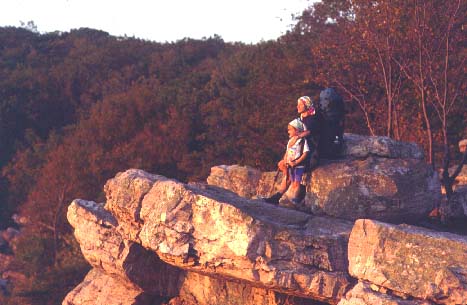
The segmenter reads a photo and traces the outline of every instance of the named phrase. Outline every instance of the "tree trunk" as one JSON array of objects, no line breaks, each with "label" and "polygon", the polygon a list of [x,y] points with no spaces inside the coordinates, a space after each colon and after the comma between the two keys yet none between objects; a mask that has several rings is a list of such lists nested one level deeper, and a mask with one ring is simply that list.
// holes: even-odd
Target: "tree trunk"
[{"label": "tree trunk", "polygon": [[59,249],[59,227],[58,229],[59,222],[61,218],[61,211],[65,201],[66,186],[64,186],[57,199],[58,199],[58,204],[57,209],[54,216],[53,232],[54,234],[54,249],[53,256],[54,254],[53,260],[55,266],[57,263],[57,258]]}]

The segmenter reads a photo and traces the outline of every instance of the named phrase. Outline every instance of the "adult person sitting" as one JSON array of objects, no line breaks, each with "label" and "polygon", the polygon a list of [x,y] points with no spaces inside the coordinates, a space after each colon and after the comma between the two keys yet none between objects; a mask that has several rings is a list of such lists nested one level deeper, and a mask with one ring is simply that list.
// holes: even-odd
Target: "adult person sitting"
[{"label": "adult person sitting", "polygon": [[[319,164],[319,150],[321,130],[323,118],[316,105],[309,96],[302,96],[297,101],[297,111],[299,115],[299,120],[304,124],[304,129],[302,132],[298,132],[295,136],[290,139],[291,143],[299,140],[302,138],[306,138],[310,152],[309,152],[306,160],[304,161],[305,165],[305,172],[307,175],[307,179],[302,179],[302,184],[309,182],[310,173]],[[290,180],[288,176],[288,168],[286,162],[283,160],[279,161],[278,166],[283,175],[283,180],[277,193],[265,199],[265,201],[269,203],[278,204],[279,200],[287,190],[290,185]],[[300,202],[304,196],[304,192],[297,194],[292,198],[294,203]]]}]

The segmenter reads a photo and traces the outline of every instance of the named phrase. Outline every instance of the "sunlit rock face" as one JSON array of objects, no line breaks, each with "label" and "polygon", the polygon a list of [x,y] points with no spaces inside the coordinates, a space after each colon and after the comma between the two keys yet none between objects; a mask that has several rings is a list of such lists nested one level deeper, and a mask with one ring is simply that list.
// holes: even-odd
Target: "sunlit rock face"
[{"label": "sunlit rock face", "polygon": [[[343,157],[338,160],[322,160],[320,166],[316,168],[306,186],[307,191],[301,210],[318,215],[324,215],[351,220],[362,218],[369,218],[392,222],[412,221],[425,217],[441,199],[440,184],[437,174],[423,161],[423,153],[417,145],[410,143],[398,142],[385,137],[369,137],[347,134],[345,136],[346,144]],[[248,167],[220,165],[211,169],[211,173],[207,180],[209,184],[224,188],[246,197],[253,198],[257,196],[266,197],[274,193],[278,186],[282,177],[273,172],[262,173],[258,170]]]},{"label": "sunlit rock face", "polygon": [[125,240],[117,230],[117,220],[110,212],[104,209],[103,204],[82,200],[74,200],[68,208],[67,218],[71,225],[75,228],[74,233],[85,259],[95,268],[102,270],[107,274],[119,278],[122,282],[153,295],[176,296],[179,290],[180,279],[184,275],[182,270],[166,264],[160,260],[156,254],[145,249],[139,244],[129,240]]},{"label": "sunlit rock face", "polygon": [[121,278],[110,275],[99,269],[92,269],[86,276],[83,281],[68,294],[62,303],[64,305],[105,304],[136,305],[151,305],[152,301],[142,290],[121,279]]},{"label": "sunlit rock face", "polygon": [[[69,293],[62,304],[69,305],[127,304],[142,305],[168,304],[173,305],[261,304],[316,305],[320,304],[359,305],[400,305],[465,304],[467,247],[465,237],[431,231],[407,225],[395,225],[369,219],[353,221],[308,213],[266,203],[260,199],[250,199],[218,186],[198,183],[190,184],[133,169],[117,174],[105,184],[106,203],[99,203],[76,199],[69,205],[67,216],[84,256],[93,268],[80,285]],[[218,179],[234,167],[237,192],[241,191],[243,177],[251,177],[257,184],[244,189],[244,195],[249,197],[268,190],[263,181],[274,180],[274,173],[262,173],[254,169],[239,166],[231,167],[219,166]]]},{"label": "sunlit rock face", "polygon": [[[303,304],[302,299],[315,300],[336,304],[353,283],[347,272],[347,241],[353,224],[343,220],[312,216],[295,210],[272,206],[260,200],[247,199],[218,187],[201,184],[189,185],[160,176],[152,175],[139,170],[129,170],[106,182],[105,191],[108,199],[104,205],[90,201],[76,200],[70,204],[67,216],[85,257],[94,268],[101,270],[119,282],[134,287],[148,295],[170,297],[193,288],[193,275],[187,276],[187,271],[203,274],[213,283],[219,278],[227,282],[239,282],[249,289],[258,288],[251,294],[271,301],[271,295],[284,294],[296,299],[298,304]],[[233,290],[224,293],[231,295],[236,288],[231,285]]]},{"label": "sunlit rock face", "polygon": [[[238,194],[240,197],[253,198],[257,196],[257,194],[264,194],[268,192],[267,186],[269,185],[264,181],[271,177],[264,177],[262,172],[256,169],[246,166],[235,165],[229,166],[216,166],[211,168],[211,173],[207,180],[208,184],[218,186],[232,191]],[[273,179],[270,179],[271,184],[271,188]],[[266,176],[272,176],[270,173]]]},{"label": "sunlit rock face", "polygon": [[110,179],[104,186],[104,190],[106,194],[106,199],[105,208],[113,214],[118,216],[120,223],[121,234],[125,234],[124,238],[131,240],[137,239],[137,237],[141,224],[141,220],[139,214],[141,207],[141,202],[145,195],[151,188],[154,182],[158,180],[168,180],[165,177],[148,173],[141,170],[131,169],[124,172],[118,173],[114,179]]},{"label": "sunlit rock face", "polygon": [[362,280],[368,281],[391,290],[422,299],[430,300],[438,304],[467,304],[467,237],[448,233],[438,232],[407,225],[393,225],[366,219],[362,219],[355,222],[349,242],[349,270],[352,276]]},{"label": "sunlit rock face", "polygon": [[347,133],[344,136],[344,148],[342,153],[342,157],[351,158],[366,158],[370,156],[394,159],[412,159],[423,160],[424,156],[423,149],[415,143],[403,142],[394,140],[388,137],[378,136],[365,136]]},{"label": "sunlit rock face", "polygon": [[180,283],[186,282],[187,275],[181,269],[228,281],[238,281],[249,287],[274,291],[296,297],[324,301],[335,304],[350,287],[353,281],[347,273],[347,242],[352,226],[350,222],[321,217],[312,217],[308,214],[280,207],[273,207],[259,200],[250,200],[217,187],[205,185],[189,185],[136,170],[131,170],[119,174],[106,184],[107,203],[103,204],[80,200],[74,200],[68,209],[68,218],[74,229],[84,255],[92,266],[125,283],[129,283],[151,295],[159,295],[172,296],[171,291],[180,291]]},{"label": "sunlit rock face", "polygon": [[423,161],[411,159],[390,159],[369,157],[363,160],[346,160],[324,164],[314,171],[305,200],[305,204],[312,213],[320,215],[324,214],[336,217],[354,220],[364,217],[391,222],[398,222],[423,218],[429,213],[440,199],[440,185],[437,175]]},{"label": "sunlit rock face", "polygon": [[[301,297],[312,297],[319,300],[337,301],[347,288],[350,282],[347,273],[346,247],[348,236],[352,226],[350,222],[312,216],[304,213],[280,207],[274,207],[262,201],[246,199],[226,190],[206,185],[187,185],[171,179],[156,179],[150,189],[142,199],[139,193],[129,197],[121,196],[106,203],[106,207],[113,211],[123,235],[129,237],[157,255],[166,262],[184,269],[245,281],[257,286],[284,292]],[[132,184],[127,182],[127,174],[121,174],[107,183],[106,192],[112,194],[124,193],[127,188],[134,189]],[[127,226],[130,218],[131,225]]]},{"label": "sunlit rock face", "polygon": [[[338,304],[339,305],[434,305],[434,303],[424,300],[408,299],[407,295],[403,297],[404,298],[399,297],[392,292],[388,293],[387,289],[385,290],[375,286],[376,285],[371,285],[366,282],[360,282],[354,286]],[[380,292],[379,290],[383,291],[385,292]]]},{"label": "sunlit rock face", "polygon": [[217,278],[206,276],[198,273],[188,272],[184,280],[181,288],[179,297],[172,299],[170,305],[203,304],[215,305],[219,304],[226,305],[281,305],[285,304],[302,305],[322,305],[327,304],[306,298],[301,298],[270,290],[249,285],[236,281],[229,281]]}]

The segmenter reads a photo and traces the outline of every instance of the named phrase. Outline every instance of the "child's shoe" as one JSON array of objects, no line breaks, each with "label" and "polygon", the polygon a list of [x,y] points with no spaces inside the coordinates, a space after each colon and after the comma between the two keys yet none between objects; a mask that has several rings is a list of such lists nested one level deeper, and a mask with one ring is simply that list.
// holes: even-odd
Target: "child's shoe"
[{"label": "child's shoe", "polygon": [[279,192],[277,192],[277,193],[267,198],[265,198],[265,201],[268,203],[276,205],[279,204],[279,200],[282,196],[283,195]]},{"label": "child's shoe", "polygon": [[298,198],[292,198],[291,201],[295,206],[299,205],[301,202],[302,201]]}]

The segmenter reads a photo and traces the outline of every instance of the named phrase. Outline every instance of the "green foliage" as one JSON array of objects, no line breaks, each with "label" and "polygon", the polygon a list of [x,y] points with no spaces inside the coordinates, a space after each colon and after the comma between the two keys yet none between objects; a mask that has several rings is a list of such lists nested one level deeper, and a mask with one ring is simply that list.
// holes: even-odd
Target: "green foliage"
[{"label": "green foliage", "polygon": [[82,256],[78,245],[72,235],[63,236],[63,243],[56,255],[53,252],[53,240],[47,235],[28,231],[19,238],[14,245],[15,251],[15,260],[14,265],[15,271],[22,273],[27,277],[23,280],[16,280],[11,291],[9,296],[4,299],[2,304],[22,304],[51,305],[60,304],[66,294],[78,284],[89,270],[89,266]]},{"label": "green foliage", "polygon": [[23,238],[19,238],[15,245],[15,257],[21,269],[27,271],[26,276],[31,276],[39,273],[43,267],[51,264],[50,260],[52,256],[51,253],[52,245],[51,240],[43,237],[34,235],[24,236]]}]

